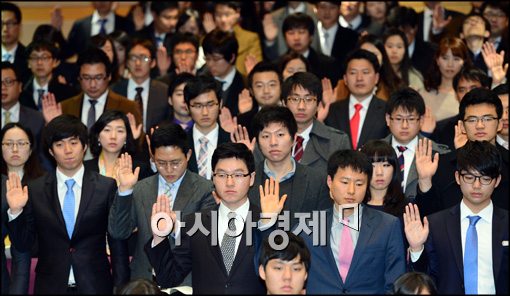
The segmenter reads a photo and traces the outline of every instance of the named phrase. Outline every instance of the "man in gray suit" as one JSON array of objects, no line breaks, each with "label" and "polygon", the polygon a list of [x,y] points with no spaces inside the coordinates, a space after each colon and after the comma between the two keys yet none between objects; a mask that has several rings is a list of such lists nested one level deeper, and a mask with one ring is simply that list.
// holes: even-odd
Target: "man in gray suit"
[{"label": "man in gray suit", "polygon": [[282,97],[287,107],[292,113],[297,124],[297,131],[296,142],[292,150],[292,155],[297,162],[304,165],[315,168],[321,171],[326,171],[328,159],[335,151],[345,149],[351,149],[349,138],[346,133],[325,125],[315,118],[319,107],[324,108],[322,95],[323,91],[321,82],[316,75],[308,72],[299,72],[288,78],[284,83],[282,87]]},{"label": "man in gray suit", "polygon": [[[212,183],[187,169],[188,162],[191,156],[191,151],[188,145],[187,135],[179,125],[173,124],[167,124],[156,129],[151,137],[150,148],[153,154],[152,158],[157,168],[158,174],[142,180],[136,183],[136,178],[127,182],[121,182],[119,189],[121,196],[114,200],[109,217],[109,232],[114,238],[127,239],[137,227],[138,231],[137,243],[131,266],[131,279],[141,278],[152,279],[152,267],[144,250],[144,244],[153,236],[151,228],[151,219],[152,207],[159,195],[164,194],[168,197],[173,211],[180,211],[182,216],[216,205],[212,195],[213,187]],[[183,284],[191,286],[189,277]],[[132,198],[125,196],[132,192]],[[171,241],[172,248],[175,242]]]},{"label": "man in gray suit", "polygon": [[[413,201],[417,193],[418,177],[416,166],[415,150],[418,144],[418,140],[425,138],[419,134],[424,121],[425,107],[424,101],[419,93],[410,88],[404,88],[392,94],[386,105],[386,123],[391,133],[382,140],[389,142],[393,148],[394,148],[400,164],[401,172],[402,187],[406,197]],[[450,151],[447,145],[432,142],[432,147],[433,153],[446,154]]]}]

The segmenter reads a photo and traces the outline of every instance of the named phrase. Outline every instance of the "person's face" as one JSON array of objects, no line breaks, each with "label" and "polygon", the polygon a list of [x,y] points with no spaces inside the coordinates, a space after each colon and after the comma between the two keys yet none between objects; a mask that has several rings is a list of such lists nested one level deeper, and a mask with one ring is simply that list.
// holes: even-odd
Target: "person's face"
[{"label": "person's face", "polygon": [[[15,73],[12,69],[1,69],[2,91],[2,106],[5,110],[11,107],[18,102],[18,100],[22,90],[22,82],[17,81]],[[14,83],[6,87],[7,81]]]},{"label": "person's face", "polygon": [[194,35],[195,36],[199,36],[200,34],[200,29],[195,18],[190,18],[179,28],[179,32],[182,33],[190,33]]},{"label": "person's face", "polygon": [[399,66],[403,60],[406,48],[405,49],[405,44],[400,35],[393,35],[393,36],[388,37],[384,45],[390,62],[392,65]]},{"label": "person's face", "polygon": [[455,56],[452,53],[451,49],[447,49],[449,50],[444,54],[438,57],[436,60],[438,66],[442,76],[447,79],[453,79],[455,75],[459,72],[462,67],[464,63],[464,61],[461,57]]},{"label": "person's face", "polygon": [[106,53],[111,64],[114,60],[114,47],[110,41],[106,41],[104,45],[101,48],[102,51]]},{"label": "person's face", "polygon": [[359,14],[360,2],[356,1],[342,1],[340,7],[340,11],[341,15],[345,18],[350,19],[355,17]]},{"label": "person's face", "polygon": [[198,57],[197,49],[195,48],[193,44],[189,43],[178,43],[173,50],[173,58],[176,68],[181,69],[187,69],[191,66],[194,68],[196,62]]},{"label": "person's face", "polygon": [[166,182],[173,183],[179,179],[183,175],[187,168],[188,162],[192,153],[190,149],[186,155],[181,148],[174,146],[162,146],[155,149],[153,159],[159,174],[164,178]]},{"label": "person's face", "polygon": [[338,22],[339,12],[339,7],[336,5],[332,3],[324,1],[322,1],[317,3],[317,17],[319,21],[321,21],[322,25],[326,28],[329,28]]},{"label": "person's face", "polygon": [[379,78],[379,74],[375,72],[374,68],[370,62],[364,59],[352,59],[347,66],[347,70],[344,76],[344,80],[349,90],[354,96],[359,97],[364,97],[368,96],[372,93],[374,88],[377,83]]},{"label": "person's face", "polygon": [[83,64],[80,69],[80,84],[82,89],[87,95],[93,99],[97,99],[107,90],[109,82],[112,77],[108,76],[107,77],[105,65],[101,63],[95,64]]},{"label": "person's face", "polygon": [[[485,122],[485,123],[479,120],[476,123],[472,124],[468,122],[464,121],[461,127],[463,132],[467,134],[468,140],[475,141],[488,141],[494,143],[498,131],[502,129],[502,120],[494,120],[491,122]],[[471,105],[466,107],[464,119],[465,120],[471,117],[476,117],[479,119],[483,117],[487,116],[497,118],[497,115],[495,106],[483,103],[484,104]]]},{"label": "person's face", "polygon": [[340,205],[356,203],[360,203],[364,200],[368,184],[368,177],[366,174],[353,170],[351,167],[339,168],[332,179],[328,174],[327,182],[330,192],[330,196],[337,205]]},{"label": "person's face", "polygon": [[[2,155],[8,167],[15,168],[19,168],[24,166],[28,159],[32,151],[30,147],[30,142],[27,134],[21,129],[17,127],[13,127],[5,132],[4,136],[2,140]],[[4,144],[16,143],[11,147],[7,147],[9,146]]]},{"label": "person's face", "polygon": [[290,60],[286,65],[283,71],[282,76],[283,74],[283,79],[285,80],[289,77],[298,72],[306,72],[306,65],[301,59],[297,58],[296,59]]},{"label": "person's face", "polygon": [[94,8],[97,10],[100,15],[105,15],[109,13],[112,7],[112,4],[114,4],[110,1],[93,1],[92,3]]},{"label": "person's face", "polygon": [[44,78],[49,77],[56,66],[57,68],[57,61],[48,50],[42,50],[40,51],[33,51],[30,55],[28,59],[28,65],[32,72],[35,77]]},{"label": "person's face", "polygon": [[500,132],[500,135],[507,137],[508,137],[509,133],[509,94],[502,94],[504,95],[499,95],[500,100],[501,99],[503,107],[503,113],[501,121],[502,123],[502,128]]},{"label": "person's face", "polygon": [[292,148],[294,143],[294,138],[290,134],[288,130],[284,125],[280,123],[272,122],[267,125],[259,134],[258,139],[258,144],[261,151],[265,158],[269,161],[275,163],[280,163],[290,159],[291,155]]},{"label": "person's face", "polygon": [[215,6],[214,18],[216,24],[221,31],[228,32],[232,31],[234,26],[236,25],[240,17],[240,13],[236,10],[227,5],[219,4]]},{"label": "person's face", "polygon": [[382,53],[381,52],[376,46],[371,43],[365,42],[360,47],[360,48],[368,51],[376,55],[379,65],[382,65],[383,59]]},{"label": "person's face", "polygon": [[258,72],[253,75],[253,80],[252,84],[251,89],[256,100],[259,106],[272,106],[277,105],[280,99],[281,89],[279,78],[277,73],[273,72]]},{"label": "person's face", "polygon": [[475,209],[480,210],[486,207],[490,202],[492,194],[494,190],[499,184],[501,180],[501,174],[498,178],[493,178],[489,185],[485,185],[481,184],[479,177],[471,184],[465,181],[465,177],[461,175],[468,174],[475,176],[482,176],[479,171],[473,170],[468,171],[462,170],[461,172],[457,171],[455,173],[455,178],[458,185],[459,185],[463,195],[463,199],[467,206],[471,209]]},{"label": "person's face", "polygon": [[259,267],[259,272],[260,276],[265,282],[268,294],[270,295],[291,294],[295,295],[302,294],[303,288],[308,275],[303,261],[302,263],[299,255],[291,261],[287,261],[279,259],[272,259],[268,261],[265,268],[261,264]]},{"label": "person's face", "polygon": [[385,161],[379,162],[372,162],[373,169],[373,173],[370,184],[370,188],[374,190],[386,190],[391,182],[393,176],[394,170],[393,166],[389,162]]},{"label": "person's face", "polygon": [[126,59],[126,48],[120,43],[116,41],[114,41],[114,47],[116,52],[119,65],[123,65],[125,63]]},{"label": "person's face", "polygon": [[462,28],[462,37],[465,38],[476,37],[481,38],[485,38],[489,37],[490,32],[486,31],[485,23],[482,17],[475,15],[468,17],[464,22]]},{"label": "person's face", "polygon": [[386,3],[383,1],[367,1],[365,5],[367,12],[368,15],[374,19],[384,19],[386,15],[387,10]]},{"label": "person's face", "polygon": [[[293,114],[296,121],[299,125],[308,126],[313,120],[317,111],[318,106],[317,99],[311,101],[307,103],[302,99],[297,103],[287,100],[286,106]],[[310,93],[311,92],[298,85],[297,84],[289,94],[289,97],[294,97],[303,98],[307,97],[312,98],[316,98],[317,96]]]},{"label": "person's face", "polygon": [[308,33],[310,32],[305,28],[294,28],[296,29],[291,29],[285,32],[285,38],[287,45],[291,50],[301,54],[307,51],[312,40],[312,36]]},{"label": "person's face", "polygon": [[199,95],[195,98],[190,100],[190,114],[196,125],[201,128],[207,130],[212,129],[216,124],[219,114],[219,101],[214,91],[210,91]]},{"label": "person's face", "polygon": [[10,11],[1,11],[2,33],[2,44],[11,45],[15,43],[19,40],[20,28],[20,23],[16,18],[14,13]]},{"label": "person's face", "polygon": [[407,25],[405,26],[399,26],[399,29],[405,34],[408,41],[408,44],[412,44],[414,42],[417,31],[417,27],[412,27]]},{"label": "person's face", "polygon": [[231,70],[233,66],[230,62],[233,62],[233,56],[231,61],[226,60],[224,56],[220,54],[216,53],[213,54],[206,54],[205,57],[207,67],[212,75],[216,77],[225,77]]},{"label": "person's face", "polygon": [[160,14],[161,15],[155,15],[157,14],[153,13],[154,20],[154,24],[157,31],[161,33],[171,33],[175,31],[175,28],[178,21],[179,11],[178,9],[171,8],[163,10]]},{"label": "person's face", "polygon": [[[141,45],[136,45],[129,51],[128,58],[128,67],[131,74],[134,79],[145,80],[149,78],[151,69],[155,66],[156,60],[151,55],[150,50]],[[143,59],[147,57],[151,59],[147,61],[147,62]]]},{"label": "person's face", "polygon": [[175,88],[173,93],[169,98],[169,104],[172,106],[175,113],[181,116],[189,116],[190,114],[189,110],[185,102],[183,92],[186,83],[182,83]]},{"label": "person's face", "polygon": [[[248,176],[238,180],[232,177],[228,177],[225,179],[216,178],[213,174],[212,180],[214,184],[216,194],[221,198],[221,202],[230,209],[234,210],[238,208],[246,201],[249,188],[253,185],[255,173],[255,171]],[[231,174],[239,173],[244,174],[250,173],[245,162],[243,160],[235,158],[225,158],[218,161],[214,169],[214,174],[222,173]]]},{"label": "person's face", "polygon": [[125,124],[122,119],[117,119],[108,123],[99,134],[99,142],[101,146],[106,152],[113,153],[119,153],[126,141],[127,137],[127,132]]},{"label": "person's face", "polygon": [[[491,29],[491,35],[495,37],[500,36],[501,36],[506,28],[508,28],[509,20],[503,10],[489,6],[487,6],[483,12],[483,16],[489,21]],[[3,20],[3,16],[2,14],[2,18]]]},{"label": "person's face", "polygon": [[53,156],[57,164],[57,167],[62,170],[63,173],[68,173],[73,174],[79,169],[82,164],[84,155],[87,148],[87,146],[82,145],[78,137],[69,137],[52,143],[49,153]]},{"label": "person's face", "polygon": [[[399,142],[403,144],[407,144],[408,143],[417,136],[420,131],[421,127],[423,123],[423,119],[416,111],[410,112],[400,107],[393,111],[391,115],[386,114],[386,122],[392,134],[397,140]],[[399,124],[399,118],[401,122]]]},{"label": "person's face", "polygon": [[462,100],[465,95],[466,94],[470,91],[475,88],[481,87],[482,86],[480,82],[475,80],[467,80],[463,78],[460,78],[458,84],[456,91],[457,98],[459,102]]}]

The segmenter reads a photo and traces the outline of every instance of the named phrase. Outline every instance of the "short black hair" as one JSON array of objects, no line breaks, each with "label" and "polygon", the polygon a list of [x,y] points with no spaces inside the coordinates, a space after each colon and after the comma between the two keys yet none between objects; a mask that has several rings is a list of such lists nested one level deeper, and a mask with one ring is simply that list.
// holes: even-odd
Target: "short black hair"
[{"label": "short black hair", "polygon": [[125,152],[129,153],[132,156],[134,156],[136,152],[136,143],[134,139],[128,117],[122,112],[117,110],[105,110],[98,119],[93,125],[90,130],[89,136],[90,150],[91,154],[95,157],[99,157],[102,147],[100,146],[99,135],[102,132],[106,125],[115,120],[120,119],[124,122],[125,127],[126,131],[126,141],[120,152],[121,154]]},{"label": "short black hair", "polygon": [[79,71],[81,71],[81,67],[85,64],[103,64],[105,67],[106,75],[108,76],[111,74],[112,64],[104,51],[98,48],[94,47],[90,47],[80,54],[76,63],[78,67]]},{"label": "short black hair", "polygon": [[14,66],[15,65],[7,61],[3,61],[2,63],[1,61],[1,70],[7,70],[9,69],[13,71],[15,75],[17,81],[21,83],[23,82],[18,80],[20,76],[19,75],[18,68]]},{"label": "short black hair", "polygon": [[347,69],[350,62],[355,59],[363,59],[368,61],[373,66],[375,73],[379,73],[380,69],[380,65],[378,61],[377,56],[373,53],[369,51],[362,49],[355,49],[355,50],[349,53],[347,57],[345,62],[346,68]]},{"label": "short black hair", "polygon": [[255,74],[265,72],[273,72],[277,74],[280,85],[282,85],[282,76],[278,68],[274,63],[266,61],[260,61],[254,66],[252,70],[248,75],[248,86],[251,90],[253,88],[252,83],[253,85],[253,78]]},{"label": "short black hair", "polygon": [[117,293],[119,295],[166,295],[166,293],[162,292],[157,283],[151,280],[145,279],[135,279],[130,281],[120,288]]},{"label": "short black hair", "polygon": [[457,150],[457,170],[459,173],[464,170],[465,171],[475,170],[484,176],[488,176],[495,178],[501,174],[502,168],[502,163],[501,154],[496,146],[487,141],[468,141],[466,144]]},{"label": "short black hair", "polygon": [[265,106],[254,116],[253,123],[253,129],[254,135],[258,142],[259,135],[261,131],[271,123],[279,123],[288,129],[290,135],[293,139],[297,131],[297,124],[295,119],[292,113],[288,108],[281,106]]},{"label": "short black hair", "polygon": [[410,7],[400,6],[396,6],[390,10],[387,18],[388,24],[392,27],[402,28],[409,27],[414,28],[418,26],[418,15],[414,9]]},{"label": "short black hair", "polygon": [[224,5],[235,10],[240,10],[241,8],[241,3],[236,1],[218,1],[214,3],[214,8],[215,8],[219,5]]},{"label": "short black hair", "polygon": [[322,101],[322,92],[323,92],[321,80],[314,74],[310,72],[298,72],[289,77],[285,81],[282,86],[282,92],[281,96],[287,104],[287,98],[292,91],[293,91],[295,87],[300,86],[311,94],[317,97],[317,105]]},{"label": "short black hair", "polygon": [[151,142],[150,146],[152,154],[154,154],[157,148],[162,147],[168,147],[168,146],[180,148],[185,155],[187,154],[190,148],[188,143],[187,134],[179,124],[171,123],[167,123],[165,124],[161,124],[158,128],[154,130],[153,134],[150,136]]},{"label": "short black hair", "polygon": [[[212,54],[219,54],[223,56],[226,61],[234,65],[236,62],[239,46],[238,42],[233,32],[224,32],[218,29],[216,29],[206,34],[202,42],[202,47],[205,55]],[[232,57],[233,61],[231,62]]]},{"label": "short black hair", "polygon": [[492,90],[496,95],[501,96],[499,95],[509,94],[509,90],[508,83],[504,83],[499,85],[493,89]]},{"label": "short black hair", "polygon": [[[303,263],[307,272],[309,271],[311,261],[311,257],[310,252],[307,246],[302,238],[296,235],[290,231],[285,232],[288,238],[288,245],[284,249],[280,250],[276,250],[272,248],[269,242],[269,236],[264,239],[261,247],[259,259],[259,264],[265,269],[269,261],[275,259],[279,259],[285,261],[291,261],[299,256],[300,260],[300,263]],[[274,241],[277,245],[281,245],[283,242],[283,236],[275,236]]]},{"label": "short black hair", "polygon": [[26,47],[25,51],[25,55],[27,60],[29,59],[32,52],[37,51],[48,51],[51,55],[52,59],[59,60],[59,50],[55,45],[55,43],[49,41],[44,39],[40,39],[32,42]]},{"label": "short black hair", "polygon": [[121,30],[116,30],[111,33],[107,35],[114,41],[117,42],[123,46],[126,50],[131,47],[131,43],[132,39],[130,35],[128,35],[125,31]]},{"label": "short black hair", "polygon": [[390,115],[399,108],[401,108],[405,111],[412,112],[416,111],[420,117],[425,114],[425,103],[422,96],[415,90],[409,87],[405,87],[396,91],[397,92],[392,93],[386,105],[386,114]]},{"label": "short black hair", "polygon": [[168,97],[171,97],[173,94],[176,88],[180,85],[187,82],[195,77],[195,76],[189,73],[185,72],[178,74],[172,79],[172,80],[168,88]]},{"label": "short black hair", "polygon": [[177,33],[172,37],[171,42],[171,52],[172,54],[176,46],[179,44],[187,43],[192,44],[195,49],[198,53],[199,47],[199,41],[196,36],[190,33]]},{"label": "short black hair", "polygon": [[9,2],[2,2],[1,5],[1,11],[9,11],[13,13],[14,14],[18,24],[20,24],[22,21],[22,14],[20,8],[16,4]]},{"label": "short black hair", "polygon": [[219,160],[224,159],[235,158],[243,161],[246,165],[249,173],[255,172],[255,162],[253,154],[245,144],[239,143],[233,143],[227,142],[229,143],[223,143],[217,146],[212,156],[211,164],[213,172]]},{"label": "short black hair", "polygon": [[82,123],[80,119],[72,115],[67,114],[63,114],[51,120],[43,129],[42,135],[43,143],[43,148],[45,152],[52,148],[53,143],[71,137],[77,137],[80,141],[84,148],[88,142],[88,138],[87,127]]},{"label": "short black hair", "polygon": [[309,33],[310,36],[314,35],[315,25],[315,24],[312,17],[306,14],[301,12],[297,12],[290,15],[285,18],[282,25],[282,31],[285,37],[285,33],[289,31],[289,30],[298,29],[306,29]]},{"label": "short black hair", "polygon": [[201,75],[188,80],[186,85],[184,89],[184,99],[188,107],[190,106],[190,102],[195,98],[200,95],[207,92],[212,91],[215,93],[219,103],[221,103],[221,84],[211,76],[207,75]]},{"label": "short black hair", "polygon": [[397,295],[407,295],[422,294],[425,288],[427,289],[430,295],[436,295],[438,294],[436,286],[432,278],[428,275],[424,273],[418,272],[406,272],[397,278],[394,283],[393,292],[392,294]]},{"label": "short black hair", "polygon": [[462,79],[470,81],[478,81],[481,85],[481,87],[486,88],[490,88],[492,79],[483,71],[477,67],[473,66],[465,65],[461,69],[454,77],[453,82],[453,86],[455,91],[457,91],[460,80]]},{"label": "short black hair", "polygon": [[510,10],[508,1],[484,1],[484,3],[481,8],[480,11],[483,13],[487,7],[489,7],[501,10],[503,12],[504,12],[507,18],[509,17],[509,10]]},{"label": "short black hair", "polygon": [[502,119],[503,109],[502,103],[497,94],[495,94],[492,90],[483,88],[474,88],[465,95],[461,101],[459,105],[459,116],[462,121],[465,116],[465,112],[467,107],[475,105],[484,104],[491,105],[495,107],[498,119]]},{"label": "short black hair", "polygon": [[35,30],[32,37],[32,42],[42,40],[46,40],[54,44],[54,45],[58,50],[58,56],[53,57],[60,60],[64,60],[70,57],[72,54],[68,47],[68,43],[65,39],[61,31],[56,29],[56,28],[49,24],[40,24]]},{"label": "short black hair", "polygon": [[[373,168],[368,156],[363,153],[362,152],[348,149],[343,150],[339,150],[333,153],[330,157],[328,161],[327,171],[329,176],[333,179],[337,172],[339,168],[345,169],[346,168],[350,168],[353,170],[363,174],[367,174],[368,180],[367,184],[370,184]],[[370,190],[367,189],[368,194]]]},{"label": "short black hair", "polygon": [[152,40],[145,38],[134,38],[130,44],[130,47],[126,49],[126,61],[128,60],[127,56],[128,56],[130,51],[136,46],[139,45],[146,49],[150,52],[151,58],[151,59],[155,60],[156,58],[156,47],[152,41]]},{"label": "short black hair", "polygon": [[283,72],[287,64],[291,61],[295,59],[298,59],[302,61],[305,65],[306,71],[310,71],[311,67],[310,63],[303,55],[293,51],[290,52],[285,54],[279,59],[279,69],[281,74],[283,74]]},{"label": "short black hair", "polygon": [[158,16],[165,10],[168,9],[172,9],[172,10],[176,9],[178,10],[179,9],[178,5],[176,1],[153,1],[152,0],[150,9]]}]

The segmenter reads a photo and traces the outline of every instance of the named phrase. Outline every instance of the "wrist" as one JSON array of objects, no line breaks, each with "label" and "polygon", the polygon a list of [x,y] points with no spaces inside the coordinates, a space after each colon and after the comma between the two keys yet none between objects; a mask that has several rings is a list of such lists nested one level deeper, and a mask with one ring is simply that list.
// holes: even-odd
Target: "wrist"
[{"label": "wrist", "polygon": [[431,178],[428,178],[424,179],[419,179],[418,182],[419,188],[421,192],[425,193],[429,191],[432,186],[432,182]]}]

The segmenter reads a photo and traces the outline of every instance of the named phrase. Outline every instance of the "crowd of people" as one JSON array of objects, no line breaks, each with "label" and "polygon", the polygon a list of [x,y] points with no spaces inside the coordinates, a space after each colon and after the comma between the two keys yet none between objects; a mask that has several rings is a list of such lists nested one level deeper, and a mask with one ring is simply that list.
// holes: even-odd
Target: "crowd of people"
[{"label": "crowd of people", "polygon": [[[503,1],[472,1],[467,14],[446,9],[440,1],[427,1],[421,13],[395,2],[299,1],[139,1],[124,17],[116,13],[116,2],[96,1],[92,15],[75,21],[67,37],[62,32],[63,15],[60,7],[52,10],[49,23],[38,25],[28,46],[21,44],[22,10],[14,3],[2,1],[2,117],[1,121],[2,225],[2,294],[27,294],[32,281],[35,294],[161,294],[161,290],[189,285],[196,294],[437,294],[508,294],[508,155],[508,47],[509,4]],[[35,277],[29,270],[36,257]],[[5,257],[6,242],[9,247],[10,261]]]}]

